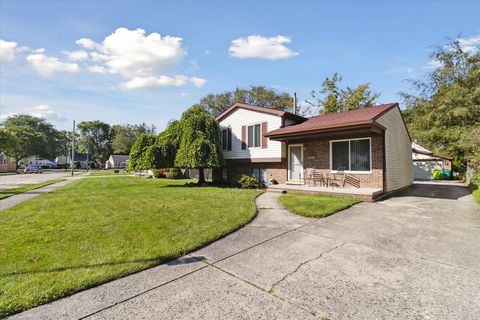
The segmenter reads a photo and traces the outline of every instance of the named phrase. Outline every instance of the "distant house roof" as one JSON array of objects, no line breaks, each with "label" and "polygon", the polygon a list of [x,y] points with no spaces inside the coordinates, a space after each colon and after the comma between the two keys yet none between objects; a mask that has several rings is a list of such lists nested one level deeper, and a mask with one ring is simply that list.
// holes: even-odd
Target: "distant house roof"
[{"label": "distant house roof", "polygon": [[389,103],[391,104],[386,104],[348,111],[316,116],[312,117],[301,123],[280,128],[267,133],[266,136],[269,137],[287,136],[302,133],[313,133],[330,129],[350,127],[373,124],[380,125],[374,121],[387,112],[395,108],[399,107],[397,103]]},{"label": "distant house roof", "polygon": [[[82,161],[87,161],[87,154],[88,156],[88,161],[94,162],[95,160],[91,154],[83,153],[75,153],[74,160],[75,161],[79,161],[84,162]],[[68,158],[69,160],[70,162],[71,155],[70,153]]]},{"label": "distant house roof", "polygon": [[220,121],[233,111],[240,108],[243,109],[274,115],[285,118],[289,118],[300,122],[306,120],[306,118],[289,112],[274,109],[266,107],[261,107],[237,102],[230,107],[215,118],[218,121]]},{"label": "distant house roof", "polygon": [[127,155],[111,155],[110,158],[116,163],[120,163],[125,162],[127,161],[129,156]]},{"label": "distant house roof", "polygon": [[[414,153],[421,154],[426,156],[430,156],[432,158],[438,158],[451,161],[453,159],[450,157],[446,157],[435,154],[431,151],[425,148],[414,142],[412,142],[412,152]],[[421,160],[423,159],[418,159]]]}]

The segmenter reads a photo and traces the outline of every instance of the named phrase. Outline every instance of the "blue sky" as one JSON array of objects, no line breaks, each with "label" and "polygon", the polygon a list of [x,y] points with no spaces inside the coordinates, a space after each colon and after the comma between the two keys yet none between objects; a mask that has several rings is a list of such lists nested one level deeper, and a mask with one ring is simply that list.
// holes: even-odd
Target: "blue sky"
[{"label": "blue sky", "polygon": [[170,119],[179,117],[184,110],[207,94],[253,85],[262,85],[297,94],[300,100],[308,98],[310,90],[319,88],[324,78],[337,72],[343,76],[345,85],[356,85],[369,81],[374,91],[382,92],[378,102],[401,102],[398,92],[410,89],[405,79],[423,77],[428,71],[429,55],[435,46],[445,43],[447,37],[455,38],[459,36],[472,43],[480,34],[480,2],[302,2],[275,1],[200,2],[80,1],[75,2],[43,1],[25,2],[0,0],[0,37],[3,41],[0,71],[0,117],[22,112],[42,115],[61,129],[69,129],[73,119],[78,121],[98,119],[110,123],[140,123],[155,124],[160,131]]}]

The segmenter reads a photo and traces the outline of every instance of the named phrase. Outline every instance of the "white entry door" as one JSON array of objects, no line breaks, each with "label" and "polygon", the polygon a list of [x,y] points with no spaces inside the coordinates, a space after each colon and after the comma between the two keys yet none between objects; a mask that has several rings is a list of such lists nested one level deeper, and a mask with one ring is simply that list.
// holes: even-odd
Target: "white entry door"
[{"label": "white entry door", "polygon": [[303,180],[303,145],[289,145],[288,149],[289,151],[289,180]]}]

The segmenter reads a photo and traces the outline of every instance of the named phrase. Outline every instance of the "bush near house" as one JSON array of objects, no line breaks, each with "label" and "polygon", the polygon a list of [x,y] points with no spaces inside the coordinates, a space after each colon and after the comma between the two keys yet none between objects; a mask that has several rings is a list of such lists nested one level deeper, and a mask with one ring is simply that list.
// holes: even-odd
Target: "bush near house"
[{"label": "bush near house", "polygon": [[251,175],[243,175],[238,179],[238,183],[241,189],[257,189],[261,187],[261,184],[259,180],[255,177]]},{"label": "bush near house", "polygon": [[182,173],[180,168],[173,167],[175,168],[170,168],[168,176],[171,179],[182,179],[184,177]]}]

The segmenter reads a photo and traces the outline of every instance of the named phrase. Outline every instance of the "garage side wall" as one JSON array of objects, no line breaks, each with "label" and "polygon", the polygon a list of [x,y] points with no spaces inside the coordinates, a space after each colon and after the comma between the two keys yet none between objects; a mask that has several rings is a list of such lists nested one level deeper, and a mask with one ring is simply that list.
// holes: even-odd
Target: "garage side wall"
[{"label": "garage side wall", "polygon": [[398,107],[391,110],[376,120],[380,124],[386,128],[385,135],[385,147],[386,169],[386,182],[387,186],[386,191],[391,192],[405,187],[411,184],[413,179],[412,170],[412,154],[410,137],[404,123],[402,116]]}]

